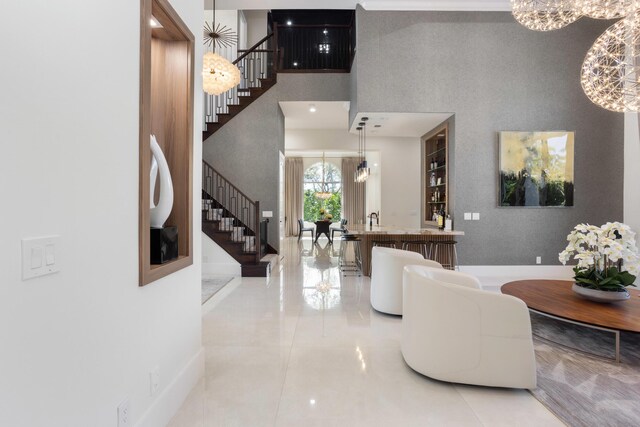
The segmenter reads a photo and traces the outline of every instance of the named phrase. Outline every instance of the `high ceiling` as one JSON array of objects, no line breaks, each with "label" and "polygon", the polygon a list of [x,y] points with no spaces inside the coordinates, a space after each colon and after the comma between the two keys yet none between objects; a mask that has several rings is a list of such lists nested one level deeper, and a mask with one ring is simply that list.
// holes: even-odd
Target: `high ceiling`
[{"label": "high ceiling", "polygon": [[[348,129],[349,113],[349,102],[320,102],[306,101],[304,102],[283,102],[279,103],[285,117],[285,129],[323,129],[342,130],[357,134],[356,128],[362,117],[368,117],[367,128],[367,134],[373,137],[377,136],[400,137],[421,137],[451,116],[451,113],[410,113],[388,112],[358,113],[350,129]],[[315,112],[309,111],[312,104],[315,108]]]},{"label": "high ceiling", "polygon": [[[285,129],[341,129],[346,131],[348,128],[349,108],[350,104],[348,101],[342,102],[290,102],[281,102],[279,103],[285,117]],[[315,106],[316,112],[310,112],[310,105]]]},{"label": "high ceiling", "polygon": [[[510,0],[324,0],[321,4],[322,9],[355,9],[356,5],[361,4],[366,10],[418,10],[469,11],[510,11]],[[229,9],[256,10],[285,9],[317,9],[320,5],[317,0],[216,0],[216,8],[222,10]],[[204,4],[210,3],[206,0]]]}]

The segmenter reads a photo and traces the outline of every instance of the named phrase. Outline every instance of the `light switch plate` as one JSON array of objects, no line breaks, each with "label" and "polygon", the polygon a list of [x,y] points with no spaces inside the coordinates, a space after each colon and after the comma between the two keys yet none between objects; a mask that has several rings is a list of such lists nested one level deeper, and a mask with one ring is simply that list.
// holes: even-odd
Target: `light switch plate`
[{"label": "light switch plate", "polygon": [[28,238],[22,239],[22,280],[25,280],[50,274],[55,273],[59,271],[59,266],[60,236],[49,236],[37,238]]},{"label": "light switch plate", "polygon": [[465,213],[464,214],[464,220],[471,220],[472,218],[472,214],[468,212],[467,212]]},{"label": "light switch plate", "polygon": [[273,211],[262,211],[262,216],[265,218],[272,218],[273,216]]},{"label": "light switch plate", "polygon": [[472,220],[480,220],[480,213],[473,213],[472,216]]}]

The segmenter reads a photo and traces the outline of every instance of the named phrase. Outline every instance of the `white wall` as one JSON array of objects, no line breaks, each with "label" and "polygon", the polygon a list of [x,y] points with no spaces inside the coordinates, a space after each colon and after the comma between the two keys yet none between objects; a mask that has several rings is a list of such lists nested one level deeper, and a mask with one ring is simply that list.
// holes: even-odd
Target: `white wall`
[{"label": "white wall", "polygon": [[246,49],[251,46],[247,44],[247,22],[246,17],[243,11],[238,11],[238,20],[237,24],[238,32],[238,49]]},{"label": "white wall", "polygon": [[[58,1],[31,0],[4,3],[3,14],[10,17],[0,27],[0,45],[5,66],[0,68],[3,91],[0,101],[0,221],[3,225],[0,242],[0,426],[116,426],[116,406],[128,397],[132,425],[161,426],[167,422],[203,371],[200,299],[200,239],[194,235],[194,265],[140,289],[138,283],[139,1]],[[26,281],[21,281],[20,239],[60,234],[60,273]],[[188,0],[170,0],[196,37],[196,70],[201,69],[202,4]],[[200,102],[195,103],[194,156],[195,177],[201,174]],[[200,179],[194,179],[194,225],[197,231],[200,221]],[[157,365],[160,375],[160,391],[150,398],[149,373]],[[201,93],[200,73],[196,71],[195,93]],[[47,45],[34,50],[35,40]]]},{"label": "white wall", "polygon": [[[234,32],[236,36],[240,36],[239,29],[239,17],[238,10],[221,10],[217,9],[215,12],[215,28],[219,25],[224,26]],[[234,43],[231,47],[215,47],[215,52],[230,61],[234,61],[238,56],[237,54],[238,44]],[[206,21],[211,27],[212,19],[212,12],[210,9],[204,11],[204,20],[202,26]],[[195,32],[197,44],[199,44],[198,37],[201,33],[200,29],[198,32]],[[212,49],[208,45],[204,47],[207,51]]]},{"label": "white wall", "polygon": [[267,10],[245,10],[244,12],[247,22],[247,41],[248,47],[251,47],[266,36],[268,31],[267,24]]},{"label": "white wall", "polygon": [[[367,149],[373,150],[368,158],[368,163],[371,168],[372,177],[368,182],[367,192],[368,196],[367,212],[380,211],[380,224],[385,226],[420,227],[420,142],[419,138],[407,138],[375,137],[367,136]],[[285,133],[285,150],[328,150],[341,151],[350,150],[357,151],[359,137],[342,130],[307,130],[287,129]],[[380,155],[376,162],[375,154]],[[377,162],[378,167],[374,166]],[[375,189],[379,186],[380,190]]]},{"label": "white wall", "polygon": [[214,275],[231,275],[237,277],[241,277],[241,265],[228,253],[205,234],[201,232],[202,246],[202,271],[203,277]]},{"label": "white wall", "polygon": [[640,233],[640,139],[638,114],[634,113],[625,113],[625,138],[624,161],[624,222],[631,226],[637,233]]}]

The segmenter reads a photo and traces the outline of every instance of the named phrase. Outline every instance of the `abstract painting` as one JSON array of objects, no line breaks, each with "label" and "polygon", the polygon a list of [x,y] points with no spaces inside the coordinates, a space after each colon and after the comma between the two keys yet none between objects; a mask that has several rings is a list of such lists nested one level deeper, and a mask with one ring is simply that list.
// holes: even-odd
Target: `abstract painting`
[{"label": "abstract painting", "polygon": [[574,132],[558,131],[532,132],[506,132],[500,132],[499,155],[500,186],[499,206],[528,207],[560,207],[573,206],[574,180]]}]

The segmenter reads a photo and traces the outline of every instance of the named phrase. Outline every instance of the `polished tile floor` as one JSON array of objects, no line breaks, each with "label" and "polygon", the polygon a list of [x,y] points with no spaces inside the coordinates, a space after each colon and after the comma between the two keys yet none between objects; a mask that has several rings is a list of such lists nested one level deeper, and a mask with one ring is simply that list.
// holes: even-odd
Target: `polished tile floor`
[{"label": "polished tile floor", "polygon": [[203,344],[206,350],[206,373],[169,425],[173,427],[236,426],[240,427],[279,426],[563,426],[560,422],[526,391],[455,385],[432,380],[414,372],[404,363],[400,350],[400,318],[375,312],[369,305],[369,278],[342,277],[337,268],[337,250],[321,239],[317,247],[309,240],[286,239],[284,246],[284,260],[268,280],[253,278],[235,279],[203,306]]}]

